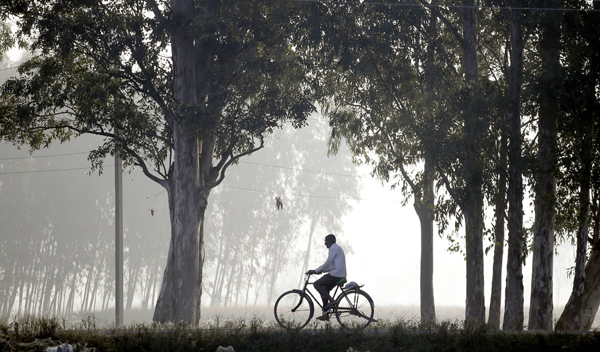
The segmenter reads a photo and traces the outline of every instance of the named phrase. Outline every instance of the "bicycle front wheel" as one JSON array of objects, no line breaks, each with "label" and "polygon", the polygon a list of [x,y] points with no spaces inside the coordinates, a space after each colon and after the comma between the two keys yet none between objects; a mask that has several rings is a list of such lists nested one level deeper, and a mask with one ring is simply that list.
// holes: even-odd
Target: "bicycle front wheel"
[{"label": "bicycle front wheel", "polygon": [[346,329],[352,331],[360,330],[365,328],[373,321],[374,309],[374,304],[370,296],[365,292],[361,290],[351,290],[343,293],[337,300],[336,317],[340,325]]},{"label": "bicycle front wheel", "polygon": [[279,325],[288,330],[299,330],[306,326],[314,314],[314,305],[311,299],[303,291],[297,290],[291,290],[281,295],[277,300],[275,304],[274,311],[275,317]]}]

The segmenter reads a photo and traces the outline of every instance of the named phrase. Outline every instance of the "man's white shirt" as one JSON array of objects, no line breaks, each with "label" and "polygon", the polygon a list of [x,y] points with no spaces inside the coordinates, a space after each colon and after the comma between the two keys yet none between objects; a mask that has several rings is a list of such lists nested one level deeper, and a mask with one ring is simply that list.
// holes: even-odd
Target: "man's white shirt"
[{"label": "man's white shirt", "polygon": [[346,270],[345,255],[341,247],[335,243],[330,246],[329,250],[329,254],[327,259],[325,263],[316,269],[315,272],[319,274],[325,272],[329,272],[330,276],[345,278],[346,276]]}]

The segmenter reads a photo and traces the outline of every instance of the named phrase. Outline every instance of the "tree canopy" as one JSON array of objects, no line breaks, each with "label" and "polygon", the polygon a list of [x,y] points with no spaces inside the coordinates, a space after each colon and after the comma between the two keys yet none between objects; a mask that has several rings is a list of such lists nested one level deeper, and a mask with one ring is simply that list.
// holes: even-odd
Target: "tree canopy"
[{"label": "tree canopy", "polygon": [[[20,76],[5,83],[0,94],[0,132],[3,138],[35,149],[84,134],[104,136],[104,143],[89,154],[94,167],[100,167],[107,154],[119,153],[127,165],[139,166],[146,175],[168,191],[172,225],[171,248],[154,319],[164,322],[184,320],[195,324],[199,322],[203,256],[204,216],[210,190],[223,181],[227,167],[239,158],[262,148],[264,137],[287,121],[298,127],[303,125],[308,114],[314,111],[314,98],[304,60],[290,47],[289,38],[296,22],[290,19],[289,7],[275,1],[227,1],[223,2],[181,1],[163,2],[136,0],[112,1],[18,1],[2,4],[2,15],[16,18],[19,39],[28,40],[35,56],[19,67]],[[186,287],[174,284],[182,279]]]}]

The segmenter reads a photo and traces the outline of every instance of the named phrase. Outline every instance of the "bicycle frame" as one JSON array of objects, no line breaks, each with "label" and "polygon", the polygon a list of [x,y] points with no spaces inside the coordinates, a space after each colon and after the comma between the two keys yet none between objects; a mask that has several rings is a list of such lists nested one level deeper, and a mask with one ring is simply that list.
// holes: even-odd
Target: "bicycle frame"
[{"label": "bicycle frame", "polygon": [[[310,278],[311,275],[306,275],[306,279],[302,291],[304,294],[308,293],[308,294],[317,305],[322,309],[324,308],[324,307],[311,291],[307,288],[309,284],[314,284],[314,282],[309,282]],[[340,294],[341,293],[345,292],[342,287],[340,289],[340,285],[336,285],[334,293],[332,296],[337,302],[336,294],[337,296],[338,290],[341,290]],[[297,306],[292,309],[292,312],[295,312],[297,308],[301,306],[302,302],[303,302],[304,296],[302,296]]]},{"label": "bicycle frame", "polygon": [[[378,322],[373,318],[374,310],[374,303],[370,296],[365,292],[361,290],[361,286],[348,289],[344,289],[343,284],[336,284],[335,290],[332,295],[335,300],[328,308],[318,319],[328,321],[330,316],[334,316],[343,328],[351,331],[355,331],[364,329],[372,322]],[[314,282],[310,282],[310,275],[306,275],[306,279],[303,286],[299,289],[290,290],[282,294],[277,300],[274,307],[275,318],[280,326],[288,330],[299,330],[306,326],[312,318],[315,312],[314,301],[320,308],[324,309],[324,307],[320,302],[319,295],[315,295],[308,287],[309,284],[314,284]]]}]

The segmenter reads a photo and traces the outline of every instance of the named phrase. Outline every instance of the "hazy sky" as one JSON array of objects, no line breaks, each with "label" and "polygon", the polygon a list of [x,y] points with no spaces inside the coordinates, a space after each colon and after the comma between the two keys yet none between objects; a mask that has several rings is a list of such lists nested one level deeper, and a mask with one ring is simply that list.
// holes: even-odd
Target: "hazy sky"
[{"label": "hazy sky", "polygon": [[[400,205],[402,196],[399,190],[390,190],[389,184],[383,185],[379,181],[368,176],[371,168],[361,167],[358,171],[362,185],[361,201],[352,201],[353,211],[344,218],[344,230],[337,234],[339,244],[350,243],[355,253],[347,255],[348,279],[365,285],[365,290],[370,293],[377,305],[419,305],[419,279],[420,237],[419,221],[410,201],[405,208]],[[436,306],[465,306],[465,264],[461,253],[449,253],[446,249],[448,244],[446,240],[436,236],[434,243],[434,289]],[[566,276],[566,268],[574,265],[574,247],[567,245],[562,245],[555,259],[554,284],[554,307],[562,307],[568,299],[571,289],[571,279]],[[157,196],[163,189],[147,180],[141,172],[135,171],[126,177],[124,187],[127,195],[128,182],[145,182],[145,199],[140,199],[146,208],[153,207],[152,202],[166,202],[166,197]],[[491,286],[491,278],[492,250],[485,258],[485,278],[486,306],[489,306],[489,294]],[[297,287],[301,265],[290,262],[288,283],[282,282],[282,286],[289,285],[289,289]],[[323,245],[318,245],[313,251],[309,267],[315,268],[325,260],[327,252]],[[528,306],[531,282],[531,254],[524,269],[525,306]],[[529,198],[524,201],[525,208],[525,220],[530,222],[533,214]],[[324,237],[328,233],[327,229],[320,229],[316,236]],[[126,197],[125,202],[131,204],[137,202]],[[16,59],[18,53],[10,52],[11,58]],[[112,168],[108,168],[105,174],[112,175]],[[112,165],[112,161],[108,161],[106,165]],[[228,185],[227,178],[223,184]],[[90,165],[84,161],[82,165]],[[327,157],[324,150],[323,158]],[[282,287],[282,292],[287,288]]]},{"label": "hazy sky", "polygon": [[[399,201],[361,201],[344,221],[345,229],[341,239],[351,241],[356,253],[348,258],[349,277],[368,284],[381,304],[397,304],[401,302],[415,305],[419,303],[420,228],[418,218],[410,202],[406,207],[402,207]],[[465,305],[466,266],[461,254],[447,252],[448,241],[436,236],[434,242],[434,288],[436,305]],[[555,306],[565,305],[571,290],[570,282],[566,276],[566,267],[573,265],[573,249],[568,246],[562,246],[555,260],[554,284],[555,288]],[[363,179],[362,199],[401,200],[400,190],[390,191],[388,185],[382,186],[377,180]],[[489,303],[489,295],[491,283],[492,250],[485,258],[485,269],[486,307]],[[525,303],[528,306],[531,275],[531,255],[524,269]],[[530,211],[525,217],[533,216]]]}]

